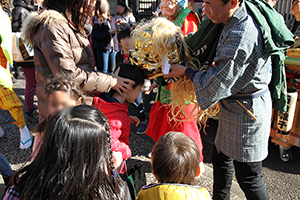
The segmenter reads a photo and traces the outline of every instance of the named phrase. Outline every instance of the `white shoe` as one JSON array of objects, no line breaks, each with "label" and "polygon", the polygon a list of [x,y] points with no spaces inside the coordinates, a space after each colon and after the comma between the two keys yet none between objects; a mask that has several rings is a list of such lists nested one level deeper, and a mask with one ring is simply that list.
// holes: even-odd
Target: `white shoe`
[{"label": "white shoe", "polygon": [[26,125],[21,129],[20,127],[20,149],[25,149],[29,148],[32,144],[32,138],[28,129]]},{"label": "white shoe", "polygon": [[200,162],[200,175],[198,176],[201,176],[205,171],[205,167],[203,162],[204,161]]},{"label": "white shoe", "polygon": [[147,155],[150,159],[151,158],[152,152],[151,152]]},{"label": "white shoe", "polygon": [[0,126],[0,138],[4,136],[5,134],[2,128]]}]

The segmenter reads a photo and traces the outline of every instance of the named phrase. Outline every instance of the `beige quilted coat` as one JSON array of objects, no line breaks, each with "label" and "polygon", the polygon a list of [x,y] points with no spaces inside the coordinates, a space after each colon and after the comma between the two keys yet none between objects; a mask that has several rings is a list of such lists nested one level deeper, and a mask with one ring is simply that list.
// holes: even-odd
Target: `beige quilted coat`
[{"label": "beige quilted coat", "polygon": [[40,116],[40,121],[44,119],[48,116],[46,105],[46,97],[44,89],[44,86],[47,80],[59,73],[66,73],[77,81],[88,96],[86,99],[87,104],[92,104],[92,97],[95,92],[108,92],[113,87],[116,80],[112,78],[112,76],[101,73],[95,71],[94,66],[94,62],[90,45],[87,37],[79,33],[71,26],[63,15],[53,10],[44,10],[41,14],[35,13],[31,13],[25,20],[23,24],[22,33],[25,40],[34,46],[35,52],[34,62],[36,69],[37,92],[38,100],[38,105]]}]

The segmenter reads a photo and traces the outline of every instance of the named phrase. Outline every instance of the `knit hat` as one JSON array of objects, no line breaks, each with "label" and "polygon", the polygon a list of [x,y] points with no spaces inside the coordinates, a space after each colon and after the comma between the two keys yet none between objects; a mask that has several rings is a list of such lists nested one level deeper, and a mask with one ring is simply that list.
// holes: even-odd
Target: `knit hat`
[{"label": "knit hat", "polygon": [[185,0],[176,0],[181,7],[184,8]]}]

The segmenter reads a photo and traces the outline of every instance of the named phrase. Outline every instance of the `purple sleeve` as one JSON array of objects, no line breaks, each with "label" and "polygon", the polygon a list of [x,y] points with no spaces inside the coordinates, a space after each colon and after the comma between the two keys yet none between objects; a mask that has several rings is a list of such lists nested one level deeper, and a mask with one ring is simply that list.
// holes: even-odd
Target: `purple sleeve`
[{"label": "purple sleeve", "polygon": [[185,76],[191,80],[192,82],[194,78],[194,77],[197,72],[198,71],[192,70],[194,69],[187,68],[185,71]]}]

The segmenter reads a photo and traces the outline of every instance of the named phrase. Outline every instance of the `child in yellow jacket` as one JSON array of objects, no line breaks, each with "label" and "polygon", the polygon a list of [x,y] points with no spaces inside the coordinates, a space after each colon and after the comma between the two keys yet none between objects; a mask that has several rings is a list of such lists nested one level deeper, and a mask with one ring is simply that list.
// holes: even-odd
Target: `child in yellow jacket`
[{"label": "child in yellow jacket", "polygon": [[178,132],[169,132],[160,138],[153,148],[151,157],[152,163],[152,171],[159,183],[157,184],[151,184],[142,188],[136,199],[139,200],[194,200],[200,199],[201,200],[211,200],[210,196],[208,192],[204,187],[198,186],[194,186],[196,177],[200,175],[200,151],[196,144],[193,140],[182,133]]}]

